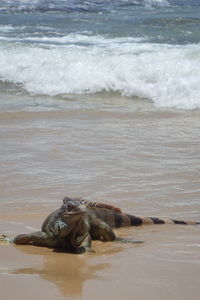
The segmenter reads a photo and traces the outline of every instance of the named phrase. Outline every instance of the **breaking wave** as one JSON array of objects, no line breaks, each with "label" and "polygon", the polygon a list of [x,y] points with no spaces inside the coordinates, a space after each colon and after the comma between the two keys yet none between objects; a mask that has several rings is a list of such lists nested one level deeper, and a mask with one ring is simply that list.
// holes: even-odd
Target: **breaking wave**
[{"label": "breaking wave", "polygon": [[[199,83],[200,73],[199,63],[200,55],[200,44],[186,45],[179,46],[162,44],[151,44],[144,40],[129,37],[117,38],[108,38],[101,36],[91,36],[84,34],[72,34],[63,37],[49,38],[45,37],[37,38],[28,38],[24,43],[19,40],[12,48],[12,40],[3,37],[0,41],[1,45],[0,50],[0,81],[12,83],[19,85],[29,93],[54,96],[56,95],[78,93],[93,93],[105,91],[110,92],[118,92],[125,96],[131,97],[134,96],[150,99],[156,106],[163,107],[172,107],[188,109],[200,108],[200,87]],[[11,30],[8,26],[7,30]],[[30,43],[27,44],[28,39]]]}]

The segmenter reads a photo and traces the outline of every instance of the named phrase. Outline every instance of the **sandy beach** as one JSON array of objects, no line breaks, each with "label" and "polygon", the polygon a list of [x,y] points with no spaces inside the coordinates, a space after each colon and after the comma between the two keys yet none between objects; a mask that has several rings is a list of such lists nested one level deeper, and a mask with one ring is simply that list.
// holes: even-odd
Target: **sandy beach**
[{"label": "sandy beach", "polygon": [[[176,111],[139,108],[136,104],[131,111],[116,110],[107,103],[100,109],[73,109],[45,111],[31,111],[25,110],[0,113],[0,131],[1,139],[0,158],[1,162],[0,185],[0,223],[1,233],[11,236],[39,229],[44,219],[48,214],[61,205],[61,200],[65,195],[78,196],[113,204],[132,214],[146,216],[171,217],[186,220],[199,220],[199,140],[200,116],[198,111]],[[0,272],[1,296],[2,300],[46,298],[50,300],[61,299],[145,299],[164,299],[198,300],[199,291],[200,257],[199,247],[200,243],[199,226],[156,225],[131,228],[117,229],[118,236],[129,237],[144,241],[143,245],[93,242],[94,253],[79,255],[55,252],[50,249],[31,246],[0,245]]]}]

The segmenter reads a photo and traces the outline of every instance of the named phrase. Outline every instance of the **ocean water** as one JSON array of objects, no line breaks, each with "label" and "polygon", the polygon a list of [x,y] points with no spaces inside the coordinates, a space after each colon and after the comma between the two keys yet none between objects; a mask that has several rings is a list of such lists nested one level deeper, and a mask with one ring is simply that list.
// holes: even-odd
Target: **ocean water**
[{"label": "ocean water", "polygon": [[64,108],[58,100],[68,99],[77,104],[83,106],[91,97],[101,99],[106,97],[114,103],[116,98],[121,99],[123,106],[135,99],[142,103],[149,103],[156,107],[191,110],[200,108],[200,5],[198,1],[192,0],[84,0],[0,0],[0,107],[3,111],[25,106],[50,109],[55,106],[60,109]]}]

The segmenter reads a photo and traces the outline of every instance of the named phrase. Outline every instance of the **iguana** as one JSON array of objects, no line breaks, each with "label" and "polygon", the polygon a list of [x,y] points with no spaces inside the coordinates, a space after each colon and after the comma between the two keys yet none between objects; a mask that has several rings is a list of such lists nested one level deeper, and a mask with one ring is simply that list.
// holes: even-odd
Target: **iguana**
[{"label": "iguana", "polygon": [[[132,226],[138,226],[144,224],[163,224],[168,223],[185,225],[189,224],[193,225],[200,224],[200,222],[189,222],[170,219],[163,220],[156,217],[139,217],[128,214],[122,212],[120,208],[107,204],[85,200],[80,198],[73,198],[65,197],[63,200],[63,206],[50,214],[43,223],[40,231],[27,234],[21,234],[12,239],[12,242],[18,245],[30,244],[40,246],[44,246],[54,248],[63,248],[65,251],[75,253],[82,253],[87,251],[91,251],[91,240],[110,241],[118,240],[123,242],[127,240],[116,237],[113,228]],[[0,240],[7,239],[4,235]],[[139,241],[135,241],[129,240],[129,242],[141,242]]]},{"label": "iguana", "polygon": [[104,241],[108,241],[115,240],[115,235],[110,226],[105,223],[91,214],[88,210],[86,204],[78,199],[65,198],[63,201],[63,205],[58,209],[50,214],[44,221],[41,228],[41,231],[39,231],[27,234],[21,234],[12,239],[4,235],[0,237],[0,240],[16,244],[17,245],[24,245],[29,244],[39,246],[44,246],[52,248],[61,248],[68,252],[76,253],[77,254],[85,252],[92,251],[91,248],[92,232],[96,233],[95,234],[95,238]]}]

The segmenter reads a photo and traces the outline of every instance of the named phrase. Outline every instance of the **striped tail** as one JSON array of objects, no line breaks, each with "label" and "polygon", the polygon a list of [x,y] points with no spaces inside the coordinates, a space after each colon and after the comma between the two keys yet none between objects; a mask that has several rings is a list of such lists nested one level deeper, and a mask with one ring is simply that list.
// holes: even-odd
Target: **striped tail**
[{"label": "striped tail", "polygon": [[185,221],[172,219],[161,219],[157,217],[144,217],[136,216],[124,213],[109,211],[98,211],[100,210],[96,211],[95,212],[96,217],[102,220],[107,223],[107,224],[113,228],[135,226],[159,224],[168,224],[187,225],[200,225],[200,222],[189,221]]},{"label": "striped tail", "polygon": [[113,227],[119,227],[134,226],[138,226],[148,224],[168,224],[187,225],[200,225],[200,222],[189,221],[185,221],[172,219],[162,219],[155,217],[144,217],[134,216],[129,214],[121,213],[116,213],[115,216],[114,221],[115,219],[115,226]]}]

